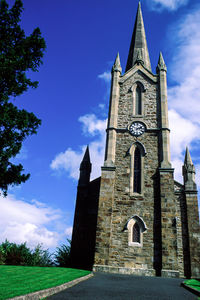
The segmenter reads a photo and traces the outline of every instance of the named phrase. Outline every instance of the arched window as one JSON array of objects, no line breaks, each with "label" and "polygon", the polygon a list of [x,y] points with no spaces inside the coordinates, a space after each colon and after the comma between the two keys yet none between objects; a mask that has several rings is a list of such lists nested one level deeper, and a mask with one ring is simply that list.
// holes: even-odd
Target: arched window
[{"label": "arched window", "polygon": [[130,195],[140,194],[142,195],[144,191],[144,158],[146,154],[146,151],[142,143],[141,143],[137,141],[131,145],[127,152],[130,156],[130,185],[129,187]]},{"label": "arched window", "polygon": [[140,228],[137,222],[133,225],[132,234],[132,242],[135,243],[140,243]]},{"label": "arched window", "polygon": [[133,188],[134,186],[133,191],[136,193],[141,193],[141,155],[140,151],[138,147],[136,147],[134,155],[134,181]]},{"label": "arched window", "polygon": [[135,114],[137,115],[141,115],[142,113],[142,105],[141,101],[142,103],[141,98],[142,98],[141,95],[141,88],[137,85],[135,92]]},{"label": "arched window", "polygon": [[128,244],[129,246],[142,247],[143,245],[143,234],[147,229],[147,227],[143,220],[143,219],[136,215],[134,215],[128,220],[124,227],[124,230],[128,229]]}]

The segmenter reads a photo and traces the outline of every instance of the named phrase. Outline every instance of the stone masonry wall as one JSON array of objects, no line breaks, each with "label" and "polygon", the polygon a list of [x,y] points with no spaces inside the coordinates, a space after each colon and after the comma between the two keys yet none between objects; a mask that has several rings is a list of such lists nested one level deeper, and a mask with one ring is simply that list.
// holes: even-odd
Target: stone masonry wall
[{"label": "stone masonry wall", "polygon": [[[120,93],[118,111],[118,117],[115,158],[114,167],[103,167],[102,172],[99,205],[97,229],[95,261],[94,270],[149,275],[177,276],[183,274],[181,232],[181,224],[180,207],[176,207],[178,200],[174,193],[174,181],[172,172],[164,173],[160,174],[158,170],[160,165],[160,118],[159,89],[154,76],[154,82],[139,70],[132,73],[130,77],[123,81],[123,75],[120,80]],[[131,155],[129,150],[134,143],[138,143],[144,147],[144,155],[142,158],[142,190],[140,194],[132,192],[130,188],[131,168]],[[147,230],[142,233],[142,241],[140,245],[130,245],[129,240],[129,234],[126,224],[135,215],[139,216],[145,223]],[[133,86],[137,81],[143,84],[145,90],[142,95],[143,107],[142,115],[138,116],[133,116]],[[132,136],[127,130],[131,123],[138,120],[145,123],[147,129],[145,133],[138,137]],[[162,268],[165,269],[162,273]]]},{"label": "stone masonry wall", "polygon": [[[122,134],[118,132],[116,146],[116,160],[115,162],[116,170],[114,196],[112,211],[112,219],[109,258],[108,264],[112,266],[148,270],[146,269],[153,269],[154,257],[154,199],[155,195],[154,186],[155,176],[158,166],[158,133],[146,132],[140,137],[134,137],[127,132]],[[120,86],[120,93],[118,117],[118,129],[125,128],[137,119],[133,115],[133,96],[129,89],[135,81],[140,81],[145,86],[146,90],[143,96],[143,108],[144,114],[140,118],[146,125],[148,129],[157,128],[157,85],[153,83],[148,79],[141,72],[137,72]],[[130,193],[130,179],[131,157],[126,155],[127,151],[134,142],[138,142],[142,143],[146,151],[143,163],[144,167],[143,172],[143,190],[141,194],[134,195]],[[148,229],[143,235],[143,247],[128,246],[128,231],[123,229],[128,219],[135,215],[137,215],[143,219],[146,224]]]}]

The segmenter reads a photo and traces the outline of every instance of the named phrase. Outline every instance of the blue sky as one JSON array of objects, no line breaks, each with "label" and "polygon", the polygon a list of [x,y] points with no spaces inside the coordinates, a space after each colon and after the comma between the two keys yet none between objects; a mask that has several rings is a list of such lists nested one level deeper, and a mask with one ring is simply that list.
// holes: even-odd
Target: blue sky
[{"label": "blue sky", "polygon": [[[93,166],[92,179],[100,175],[100,167],[103,163],[105,140],[105,130],[109,99],[110,75],[110,69],[119,50],[123,73],[125,68],[138,2],[127,0],[122,1],[116,0],[86,1],[46,0],[24,0],[24,11],[22,15],[22,26],[27,34],[31,33],[35,27],[39,26],[47,44],[47,49],[43,58],[44,63],[37,73],[30,75],[39,82],[39,87],[35,90],[31,90],[14,100],[17,105],[35,113],[43,121],[37,135],[29,137],[25,142],[22,151],[14,160],[22,163],[26,171],[31,173],[30,180],[18,187],[10,187],[7,199],[0,198],[0,242],[6,238],[13,242],[20,243],[26,241],[31,248],[41,242],[45,248],[53,249],[65,241],[66,237],[70,237],[73,220],[79,164],[87,144],[89,144]],[[200,5],[194,0],[142,0],[141,2],[152,69],[154,74],[160,51],[162,51],[168,70],[168,99],[171,134],[171,147],[172,163],[175,168],[175,178],[181,182],[181,174],[185,148],[188,144],[197,171],[196,178],[197,184],[200,189],[200,103],[199,99],[200,91]],[[9,0],[11,6],[15,1]]]}]

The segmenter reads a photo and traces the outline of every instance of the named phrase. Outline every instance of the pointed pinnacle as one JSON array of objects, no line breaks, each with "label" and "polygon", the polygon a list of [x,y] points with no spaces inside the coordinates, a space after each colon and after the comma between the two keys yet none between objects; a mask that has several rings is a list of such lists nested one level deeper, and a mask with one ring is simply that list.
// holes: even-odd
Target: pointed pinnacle
[{"label": "pointed pinnacle", "polygon": [[138,50],[141,54],[142,60],[144,63],[144,67],[151,71],[151,66],[147,44],[143,19],[142,14],[141,5],[139,1],[137,12],[132,38],[130,46],[128,58],[126,67],[126,71],[127,71],[133,67],[137,61]]},{"label": "pointed pinnacle", "polygon": [[188,147],[186,147],[185,157],[184,164],[187,165],[193,165],[193,164],[190,154]]},{"label": "pointed pinnacle", "polygon": [[157,72],[162,71],[163,71],[167,72],[167,68],[161,51],[160,53],[158,62],[157,69],[156,68]]},{"label": "pointed pinnacle", "polygon": [[90,162],[90,156],[89,151],[89,147],[87,144],[87,148],[86,148],[84,156],[82,162],[84,161],[85,162]]},{"label": "pointed pinnacle", "polygon": [[80,166],[80,170],[89,170],[90,173],[91,171],[91,165],[89,152],[89,148],[88,145],[84,154],[84,156],[81,162]]},{"label": "pointed pinnacle", "polygon": [[122,70],[120,60],[119,53],[118,51],[113,67],[112,66],[112,71],[119,71],[121,74]]}]

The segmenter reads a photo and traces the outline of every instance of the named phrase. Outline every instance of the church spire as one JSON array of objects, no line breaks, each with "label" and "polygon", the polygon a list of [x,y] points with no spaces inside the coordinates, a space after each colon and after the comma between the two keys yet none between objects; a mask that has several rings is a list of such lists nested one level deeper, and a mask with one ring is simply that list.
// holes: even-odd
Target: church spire
[{"label": "church spire", "polygon": [[134,64],[138,62],[138,63],[142,63],[150,72],[151,70],[151,66],[147,44],[143,19],[142,15],[141,6],[140,2],[139,1],[138,8],[132,38],[130,46],[128,58],[126,68],[126,72],[133,67]]},{"label": "church spire", "polygon": [[85,153],[83,159],[81,163],[81,165],[84,165],[86,163],[90,163],[90,156],[89,151],[89,147],[87,144],[87,147],[85,151]]},{"label": "church spire", "polygon": [[90,161],[89,147],[87,146],[83,159],[81,162],[80,167],[80,173],[78,186],[87,186],[89,184],[90,180],[91,167],[92,165]]}]

